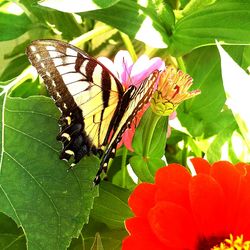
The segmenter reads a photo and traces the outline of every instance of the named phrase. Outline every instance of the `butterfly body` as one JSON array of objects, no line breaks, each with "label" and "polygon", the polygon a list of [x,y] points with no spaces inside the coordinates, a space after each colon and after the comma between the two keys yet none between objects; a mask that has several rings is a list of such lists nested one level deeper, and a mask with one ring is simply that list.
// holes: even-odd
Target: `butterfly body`
[{"label": "butterfly body", "polygon": [[44,81],[49,93],[62,113],[60,120],[61,131],[57,137],[63,144],[63,148],[60,157],[62,159],[68,160],[73,157],[75,163],[79,162],[81,158],[92,153],[102,158],[99,170],[95,179],[95,183],[99,183],[102,170],[107,168],[108,161],[115,153],[116,147],[121,139],[124,132],[138,112],[149,100],[151,96],[159,73],[158,70],[153,71],[142,83],[138,88],[132,85],[126,90],[117,78],[101,63],[84,52],[70,44],[55,40],[38,40],[32,42],[27,48],[26,52],[30,61]]}]

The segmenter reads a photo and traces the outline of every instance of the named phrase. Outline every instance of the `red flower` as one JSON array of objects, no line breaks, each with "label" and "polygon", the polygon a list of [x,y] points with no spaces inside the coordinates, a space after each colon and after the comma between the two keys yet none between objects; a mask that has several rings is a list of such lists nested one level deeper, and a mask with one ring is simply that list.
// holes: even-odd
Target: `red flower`
[{"label": "red flower", "polygon": [[[225,249],[230,240],[242,237],[245,240],[250,240],[250,165],[242,163],[235,165],[225,161],[220,161],[210,165],[206,160],[199,158],[194,158],[192,162],[198,175],[192,176],[187,169],[180,165],[176,164],[171,164],[158,170],[155,179],[155,184],[143,183],[137,186],[129,199],[129,205],[136,216],[125,221],[126,227],[130,235],[123,241],[123,250],[131,249],[136,250],[143,249],[170,250],[196,250],[219,249]],[[250,249],[248,248],[236,248],[239,249]]]}]

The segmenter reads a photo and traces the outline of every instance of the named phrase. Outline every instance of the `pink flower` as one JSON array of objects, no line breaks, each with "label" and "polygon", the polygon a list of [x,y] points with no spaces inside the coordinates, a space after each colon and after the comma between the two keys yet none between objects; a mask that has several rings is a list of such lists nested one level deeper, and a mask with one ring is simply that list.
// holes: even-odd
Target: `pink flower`
[{"label": "pink flower", "polygon": [[[155,69],[162,70],[165,68],[165,64],[160,58],[156,57],[149,59],[147,55],[143,55],[138,58],[136,62],[133,61],[128,51],[121,50],[116,54],[114,58],[114,63],[109,59],[105,57],[99,57],[98,60],[106,66],[120,81],[123,85],[125,90],[131,85],[138,87],[146,77],[148,77]],[[119,148],[123,144],[131,151],[133,151],[132,144],[133,137],[135,132],[135,129],[138,125],[143,114],[145,112],[149,105],[145,105],[145,106],[137,115],[131,125],[131,128],[128,128],[124,133],[121,141],[118,146]]]}]

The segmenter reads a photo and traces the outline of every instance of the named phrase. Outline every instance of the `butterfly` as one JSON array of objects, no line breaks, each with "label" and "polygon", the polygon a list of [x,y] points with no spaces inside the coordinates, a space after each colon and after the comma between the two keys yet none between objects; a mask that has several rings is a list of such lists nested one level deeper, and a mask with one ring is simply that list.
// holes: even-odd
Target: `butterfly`
[{"label": "butterfly", "polygon": [[60,132],[57,137],[63,145],[60,158],[69,161],[73,156],[74,162],[70,165],[73,166],[77,163],[86,155],[95,154],[101,158],[100,167],[94,180],[95,185],[100,182],[100,176],[103,171],[106,173],[109,160],[114,157],[117,145],[120,141],[124,132],[131,124],[136,115],[151,98],[160,71],[155,70],[146,77],[138,87],[131,85],[125,90],[122,84],[115,75],[100,62],[86,53],[74,46],[64,42],[56,40],[35,40],[26,48],[26,53],[31,63],[36,69],[38,73],[43,79],[50,95],[61,112],[61,116],[59,120],[60,126]]}]

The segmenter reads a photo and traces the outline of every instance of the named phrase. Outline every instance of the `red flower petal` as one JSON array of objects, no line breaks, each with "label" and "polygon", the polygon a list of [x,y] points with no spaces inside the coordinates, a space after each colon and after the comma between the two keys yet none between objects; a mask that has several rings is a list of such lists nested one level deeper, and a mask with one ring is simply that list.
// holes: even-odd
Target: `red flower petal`
[{"label": "red flower petal", "polygon": [[156,200],[159,201],[163,200],[166,201],[170,201],[183,206],[183,207],[190,208],[190,205],[188,193],[188,185],[191,178],[191,176],[187,169],[180,165],[176,164],[170,164],[169,166],[165,167],[162,168],[157,171],[155,179],[156,185],[158,186],[158,190],[156,192]]},{"label": "red flower petal", "polygon": [[137,249],[164,249],[164,245],[160,242],[153,232],[147,220],[143,218],[136,217],[134,218],[127,219],[125,223],[127,231],[129,231],[131,236],[125,239],[123,243],[123,249],[132,249],[130,250]]},{"label": "red flower petal", "polygon": [[154,206],[155,202],[155,199],[156,185],[147,183],[143,183],[139,185],[138,185],[129,198],[128,203],[131,208],[137,217],[138,216],[146,216],[148,212],[149,209]]},{"label": "red flower petal", "polygon": [[249,165],[250,164],[243,163],[239,162],[241,163],[237,163],[235,166],[241,173],[242,175],[246,175],[247,174],[247,170],[246,170]]},{"label": "red flower petal", "polygon": [[[241,203],[238,210],[239,214],[238,220],[234,225],[234,231],[236,235],[244,235],[244,240],[250,240],[250,201],[250,196],[248,195]],[[249,186],[249,183],[248,184]],[[249,192],[248,193],[249,195]]]},{"label": "red flower petal", "polygon": [[225,198],[221,187],[211,176],[204,174],[199,174],[193,177],[190,183],[190,200],[193,213],[195,219],[200,232],[203,236],[207,237],[217,235],[225,235],[225,213],[226,209],[225,202]]},{"label": "red flower petal", "polygon": [[193,158],[189,160],[192,162],[192,163],[195,169],[197,174],[200,173],[209,174],[210,172],[211,167],[210,165],[205,159],[201,158]]},{"label": "red flower petal", "polygon": [[241,182],[242,176],[240,171],[235,166],[228,162],[224,161],[219,161],[212,165],[211,170],[211,176],[213,176],[220,185],[222,188],[225,195],[226,200],[227,204],[227,223],[228,227],[232,228],[235,224],[235,220],[237,220],[238,216],[238,208],[240,201],[239,193]]},{"label": "red flower petal", "polygon": [[160,245],[154,242],[149,239],[149,240],[146,238],[138,240],[138,238],[133,236],[129,236],[123,240],[122,245],[122,250],[151,250],[155,249],[160,250],[165,250],[167,249],[163,246],[160,246]]},{"label": "red flower petal", "polygon": [[173,203],[169,202],[162,201],[157,203],[155,207],[150,210],[148,217],[149,222],[153,231],[160,241],[164,243],[166,247],[185,249],[193,249],[196,243],[197,235],[192,218],[191,214],[184,208],[180,206]]}]

